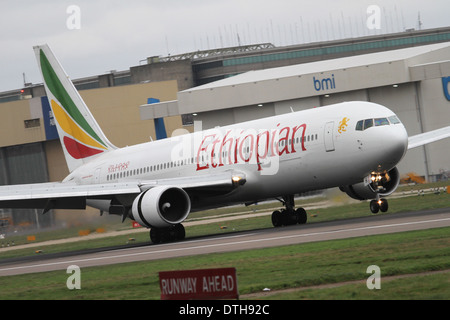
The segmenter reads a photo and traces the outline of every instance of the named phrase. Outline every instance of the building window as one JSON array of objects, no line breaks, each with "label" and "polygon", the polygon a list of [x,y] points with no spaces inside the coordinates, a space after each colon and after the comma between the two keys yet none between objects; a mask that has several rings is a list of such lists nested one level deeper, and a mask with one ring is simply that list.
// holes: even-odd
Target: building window
[{"label": "building window", "polygon": [[24,120],[24,124],[25,128],[31,128],[40,127],[40,120],[41,119],[38,118],[34,119]]}]

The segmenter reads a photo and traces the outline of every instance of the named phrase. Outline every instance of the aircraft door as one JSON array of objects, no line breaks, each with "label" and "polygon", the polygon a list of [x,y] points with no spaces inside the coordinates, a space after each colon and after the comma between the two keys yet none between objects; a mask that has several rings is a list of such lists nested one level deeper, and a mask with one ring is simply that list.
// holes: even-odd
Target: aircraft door
[{"label": "aircraft door", "polygon": [[326,152],[330,152],[335,150],[334,142],[333,137],[334,122],[333,121],[325,123],[324,138]]}]

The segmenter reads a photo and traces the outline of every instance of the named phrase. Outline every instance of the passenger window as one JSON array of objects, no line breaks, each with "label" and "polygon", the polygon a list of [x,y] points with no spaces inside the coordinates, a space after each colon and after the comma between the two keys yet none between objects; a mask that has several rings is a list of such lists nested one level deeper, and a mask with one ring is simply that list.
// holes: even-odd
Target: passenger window
[{"label": "passenger window", "polygon": [[396,124],[400,123],[400,121],[396,116],[393,116],[389,117],[389,120],[391,124]]},{"label": "passenger window", "polygon": [[387,118],[379,118],[375,119],[375,126],[378,126],[389,125],[389,120],[388,122]]},{"label": "passenger window", "polygon": [[355,130],[360,131],[364,130],[363,129],[363,122],[365,121],[361,120],[357,122]]},{"label": "passenger window", "polygon": [[368,119],[364,120],[364,130],[365,130],[373,126],[373,119]]}]

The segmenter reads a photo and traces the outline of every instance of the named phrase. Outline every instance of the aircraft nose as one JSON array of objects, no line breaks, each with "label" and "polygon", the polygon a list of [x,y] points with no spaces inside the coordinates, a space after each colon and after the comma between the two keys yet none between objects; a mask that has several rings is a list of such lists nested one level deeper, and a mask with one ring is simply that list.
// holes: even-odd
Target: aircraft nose
[{"label": "aircraft nose", "polygon": [[385,141],[386,144],[384,148],[385,150],[385,154],[389,160],[388,159],[389,165],[395,166],[404,156],[407,150],[408,144],[408,136],[405,128],[401,123],[396,125],[392,126],[392,130],[389,130],[389,135]]}]

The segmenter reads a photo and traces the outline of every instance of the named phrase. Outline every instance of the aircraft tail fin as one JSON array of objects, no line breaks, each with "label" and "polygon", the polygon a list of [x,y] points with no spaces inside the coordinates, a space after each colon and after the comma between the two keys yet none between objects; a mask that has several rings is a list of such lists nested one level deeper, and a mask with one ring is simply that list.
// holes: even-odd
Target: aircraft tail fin
[{"label": "aircraft tail fin", "polygon": [[70,172],[89,161],[92,157],[108,151],[116,149],[116,147],[109,142],[68,76],[54,55],[49,46],[45,45],[35,46],[34,49],[37,59],[38,65],[44,80],[44,84],[50,106],[52,110],[68,167]]}]

